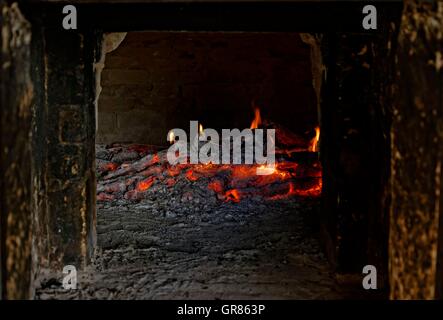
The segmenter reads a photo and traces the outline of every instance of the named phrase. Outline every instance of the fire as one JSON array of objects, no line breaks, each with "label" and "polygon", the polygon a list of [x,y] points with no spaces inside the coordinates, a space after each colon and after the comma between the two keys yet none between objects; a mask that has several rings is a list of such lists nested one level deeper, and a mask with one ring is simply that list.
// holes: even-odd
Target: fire
[{"label": "fire", "polygon": [[173,130],[169,131],[168,136],[168,143],[169,141],[172,145],[175,141],[175,135],[173,131],[171,131]]},{"label": "fire", "polygon": [[154,177],[150,177],[150,178],[140,181],[137,185],[137,191],[145,191],[149,189],[152,185],[154,183],[155,179]]},{"label": "fire", "polygon": [[321,195],[322,187],[322,181],[321,178],[318,182],[309,188],[305,189],[298,189],[294,186],[293,182],[290,182],[289,185],[288,191],[284,194],[280,194],[272,196],[267,199],[272,200],[279,200],[288,198],[292,196],[313,197],[317,197]]},{"label": "fire", "polygon": [[[179,164],[172,166],[166,163],[163,157],[154,154],[149,161],[150,166],[137,174],[146,177],[142,180],[134,176],[127,178],[124,183],[118,182],[107,184],[98,196],[99,201],[111,201],[115,199],[115,195],[135,184],[135,188],[126,192],[125,199],[139,199],[147,196],[144,192],[152,187],[162,186],[171,187],[184,178],[192,183],[199,183],[206,184],[206,188],[214,192],[217,198],[226,202],[237,203],[251,197],[261,197],[266,200],[280,200],[292,197],[317,197],[321,195],[322,186],[321,173],[321,166],[319,162],[307,164],[285,161],[277,162],[274,167],[268,167],[264,165],[251,165],[243,164],[239,165],[221,164]],[[265,175],[257,175],[257,169],[267,171]]]},{"label": "fire", "polygon": [[203,134],[203,128],[202,124],[199,124],[199,135],[202,136]]},{"label": "fire", "polygon": [[260,113],[260,109],[256,107],[254,111],[255,115],[254,119],[251,124],[250,127],[250,129],[257,129],[262,122]]},{"label": "fire", "polygon": [[[130,200],[141,199],[154,195],[159,188],[171,187],[181,180],[186,179],[186,183],[205,188],[219,200],[234,203],[238,203],[248,198],[255,198],[267,200],[279,200],[291,197],[317,197],[321,195],[322,187],[322,170],[318,157],[303,153],[297,156],[296,152],[318,152],[319,148],[320,130],[319,126],[315,127],[315,135],[312,139],[292,135],[276,124],[276,130],[280,131],[279,149],[280,153],[273,166],[253,164],[236,164],[222,163],[192,164],[188,162],[172,165],[168,163],[165,151],[145,146],[135,146],[139,153],[148,154],[147,156],[133,163],[124,163],[120,165],[110,162],[100,165],[98,169],[109,173],[103,177],[111,183],[105,184],[97,196],[99,201],[113,201],[124,192],[124,198]],[[262,121],[259,107],[254,107],[255,116],[249,128],[256,129],[261,125]],[[167,133],[168,140],[171,144],[175,143],[176,136],[172,130]],[[198,124],[198,133],[200,137],[206,134],[202,125]],[[113,182],[113,178],[126,179],[122,181]],[[152,187],[151,192],[144,192]],[[193,128],[194,135],[197,128]],[[273,123],[269,122],[266,127]],[[303,160],[297,163],[298,159]]]},{"label": "fire", "polygon": [[265,165],[262,165],[257,168],[257,174],[264,175],[270,175],[275,173],[276,171],[276,170],[275,166],[269,167]]},{"label": "fire", "polygon": [[315,133],[315,137],[310,141],[309,151],[313,152],[317,152],[318,150],[318,145],[320,134],[320,129],[318,125],[315,129],[316,135]]}]

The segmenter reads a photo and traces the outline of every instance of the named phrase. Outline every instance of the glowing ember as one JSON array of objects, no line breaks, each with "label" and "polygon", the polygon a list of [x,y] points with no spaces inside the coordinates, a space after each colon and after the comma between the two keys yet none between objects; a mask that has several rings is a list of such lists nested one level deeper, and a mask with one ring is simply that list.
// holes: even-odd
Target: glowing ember
[{"label": "glowing ember", "polygon": [[107,168],[109,171],[113,171],[117,169],[118,167],[119,166],[115,163],[109,163],[107,166]]},{"label": "glowing ember", "polygon": [[257,174],[260,175],[269,175],[275,173],[275,166],[271,167],[265,166],[266,165],[262,165],[257,168]]},{"label": "glowing ember", "polygon": [[[251,197],[256,197],[270,201],[284,199],[291,197],[316,197],[321,194],[322,186],[322,172],[320,162],[313,152],[318,152],[319,147],[320,127],[315,127],[315,136],[311,139],[297,135],[277,124],[266,122],[266,127],[273,124],[276,130],[278,149],[276,153],[276,162],[273,166],[248,164],[191,164],[187,162],[175,165],[170,165],[166,156],[167,150],[156,149],[152,146],[132,145],[125,150],[123,146],[119,145],[116,152],[125,152],[129,150],[143,154],[143,158],[131,162],[126,161],[119,164],[106,160],[97,164],[99,175],[104,182],[98,191],[97,200],[102,201],[112,201],[122,197],[129,200],[143,199],[155,193],[162,187],[178,187],[193,185],[200,189],[207,188],[208,194],[215,195],[218,199],[227,202],[237,203]],[[260,110],[257,106],[254,110],[254,118],[251,124],[250,129],[258,129],[262,122]],[[176,138],[172,130],[168,134],[168,141],[173,144]],[[204,135],[203,125],[199,123],[198,132],[200,136]]]},{"label": "glowing ember", "polygon": [[187,171],[186,174],[186,178],[191,181],[196,181],[200,178],[194,174],[193,169],[192,171],[191,169]]},{"label": "glowing ember", "polygon": [[251,165],[235,165],[230,168],[232,180],[239,180],[251,178],[256,176],[256,170],[255,172],[256,167]]},{"label": "glowing ember", "polygon": [[[321,175],[321,166],[316,157],[309,161],[305,160],[300,163],[289,161],[278,161],[274,167],[241,164],[237,165],[223,164],[219,165],[215,164],[180,164],[171,166],[162,155],[153,155],[146,160],[146,168],[134,174],[130,163],[126,171],[130,176],[122,176],[123,180],[107,183],[99,190],[98,201],[111,201],[118,198],[118,194],[123,193],[125,198],[131,200],[140,199],[146,197],[145,191],[156,192],[161,185],[172,187],[184,179],[192,183],[199,184],[211,191],[222,201],[237,203],[249,197],[259,197],[270,201],[290,198],[294,196],[303,197],[316,197],[320,195],[322,186]],[[266,175],[257,175],[257,169],[268,171]],[[108,179],[113,179],[113,175],[119,174],[120,169],[112,172]],[[138,176],[145,176],[143,180],[139,181]],[[135,184],[134,190],[127,189]]]},{"label": "glowing ember", "polygon": [[318,182],[311,187],[306,189],[299,189],[295,187],[293,182],[290,182],[289,185],[288,191],[284,194],[280,194],[272,196],[267,199],[272,200],[279,200],[288,198],[292,196],[313,197],[317,197],[321,195],[322,187],[322,183],[321,178]]},{"label": "glowing ember", "polygon": [[155,154],[152,159],[151,162],[151,164],[155,164],[159,163],[160,160],[158,154]]},{"label": "glowing ember", "polygon": [[240,202],[240,196],[239,192],[235,189],[231,189],[233,190],[228,190],[225,195],[226,202],[231,202],[229,201],[236,202]]},{"label": "glowing ember", "polygon": [[261,123],[262,122],[261,120],[260,109],[256,107],[254,111],[255,115],[254,119],[251,124],[250,127],[250,129],[257,129]]},{"label": "glowing ember", "polygon": [[223,192],[223,186],[221,182],[217,180],[216,180],[214,181],[213,181],[208,184],[208,188],[219,194]]},{"label": "glowing ember", "polygon": [[154,183],[155,179],[154,177],[150,177],[150,178],[140,181],[137,185],[137,191],[145,191],[149,189],[152,185]]}]

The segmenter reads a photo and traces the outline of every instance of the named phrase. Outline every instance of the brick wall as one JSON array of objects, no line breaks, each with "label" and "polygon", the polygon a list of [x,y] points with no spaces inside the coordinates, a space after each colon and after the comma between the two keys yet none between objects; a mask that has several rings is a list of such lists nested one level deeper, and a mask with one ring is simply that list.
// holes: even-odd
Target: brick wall
[{"label": "brick wall", "polygon": [[317,120],[315,96],[312,83],[309,46],[302,42],[298,33],[226,33],[134,32],[128,34],[120,46],[107,55],[101,81],[102,89],[98,105],[99,109],[97,143],[134,142],[156,144],[165,144],[167,131],[175,127],[188,128],[190,120],[200,120],[205,127],[220,128],[248,128],[253,116],[251,102],[255,101],[261,108],[264,116],[301,132],[313,128]]}]

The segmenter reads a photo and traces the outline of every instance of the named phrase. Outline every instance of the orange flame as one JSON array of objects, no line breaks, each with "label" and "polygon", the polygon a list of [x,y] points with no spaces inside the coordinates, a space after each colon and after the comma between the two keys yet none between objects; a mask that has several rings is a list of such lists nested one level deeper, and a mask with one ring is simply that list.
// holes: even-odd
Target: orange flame
[{"label": "orange flame", "polygon": [[315,129],[316,135],[315,133],[315,137],[310,141],[309,151],[313,152],[317,152],[318,150],[318,145],[320,134],[320,129],[318,125]]},{"label": "orange flame", "polygon": [[199,124],[199,134],[200,136],[203,135],[203,128],[202,124]]},{"label": "orange flame", "polygon": [[175,135],[173,131],[171,131],[173,130],[169,131],[168,136],[168,143],[169,141],[172,145],[175,141]]},{"label": "orange flame", "polygon": [[273,174],[277,171],[276,170],[275,166],[269,167],[265,165],[262,165],[257,168],[257,174],[264,175],[268,175]]},{"label": "orange flame", "polygon": [[256,107],[254,111],[255,115],[254,119],[251,124],[250,127],[250,129],[257,129],[262,122],[261,120],[260,109]]}]

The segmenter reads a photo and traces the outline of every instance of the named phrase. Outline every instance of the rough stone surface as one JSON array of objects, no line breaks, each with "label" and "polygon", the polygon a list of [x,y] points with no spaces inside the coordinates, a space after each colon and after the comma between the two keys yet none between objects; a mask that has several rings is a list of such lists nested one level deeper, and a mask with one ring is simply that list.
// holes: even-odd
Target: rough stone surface
[{"label": "rough stone surface", "polygon": [[[141,174],[133,170],[153,171],[144,169],[139,165],[151,163],[158,164],[162,156],[160,151],[150,150],[153,146],[115,144],[112,148],[97,144],[98,243],[99,249],[96,254],[93,265],[80,275],[80,289],[74,292],[66,292],[60,288],[60,275],[49,274],[42,278],[37,298],[42,299],[86,298],[113,299],[218,298],[222,299],[235,298],[253,299],[266,298],[318,299],[341,298],[353,294],[362,295],[347,282],[340,288],[341,278],[336,278],[322,253],[318,240],[318,194],[288,195],[281,197],[265,197],[261,194],[272,185],[272,178],[267,184],[254,186],[253,181],[248,187],[255,192],[247,196],[239,191],[242,196],[235,201],[208,187],[208,179],[217,180],[213,175],[197,177],[190,179],[183,177],[177,172],[173,174],[174,183],[155,183],[146,189],[138,191],[139,197],[122,197],[127,185]],[[107,184],[109,177],[123,175],[129,169],[122,183]],[[246,187],[247,182],[237,177],[237,187]],[[107,166],[118,163],[121,168],[108,171]],[[166,175],[174,169],[157,166]],[[140,153],[149,155],[140,159]],[[145,158],[157,161],[145,162]],[[190,170],[198,170],[197,165]],[[221,174],[229,174],[219,169]],[[360,278],[356,286],[361,286]],[[103,197],[104,190],[109,193]]]},{"label": "rough stone surface", "polygon": [[67,33],[57,28],[45,28],[35,21],[33,29],[33,79],[36,90],[34,109],[33,158],[34,190],[36,190],[34,209],[38,217],[35,222],[35,237],[40,267],[58,269],[67,264],[72,264],[80,268],[86,264],[95,245],[95,175],[94,170],[95,148],[95,110],[94,106],[95,89],[94,63],[99,57],[99,45],[101,36],[93,31],[81,33]]},{"label": "rough stone surface", "polygon": [[379,288],[388,292],[388,242],[389,222],[390,134],[392,111],[394,67],[397,33],[400,16],[400,11],[390,11],[389,16],[389,27],[372,34],[346,33],[324,34],[321,41],[323,63],[326,69],[322,86],[320,154],[324,171],[322,197],[323,202],[322,217],[324,229],[323,235],[328,248],[328,256],[340,272],[361,272],[363,266],[370,264],[376,266],[378,271]]},{"label": "rough stone surface", "polygon": [[392,140],[392,199],[389,247],[391,299],[432,299],[442,297],[443,275],[442,263],[443,255],[443,241],[442,232],[443,228],[441,171],[443,143],[442,90],[441,84],[443,60],[442,53],[441,27],[443,22],[443,7],[441,2],[434,6],[430,4],[417,4],[409,0],[403,14],[399,38],[398,61],[398,95],[394,105],[394,114],[391,134]]},{"label": "rough stone surface", "polygon": [[316,230],[310,226],[318,213],[318,200],[301,199],[267,202],[250,200],[239,203],[224,203],[211,196],[195,193],[192,198],[182,199],[179,189],[175,194],[157,194],[156,199],[147,199],[137,203],[120,201],[115,203],[103,202],[98,207],[98,242],[101,249],[88,272],[80,273],[78,290],[67,292],[60,287],[61,276],[46,276],[37,293],[37,299],[202,299],[329,299],[362,297],[361,279],[351,285],[350,279],[335,278],[319,247]]},{"label": "rough stone surface", "polygon": [[1,50],[0,55],[1,66],[0,75],[0,92],[1,96],[0,107],[0,207],[0,298],[15,299],[26,299],[32,296],[31,269],[31,253],[32,249],[31,238],[32,205],[31,178],[31,164],[29,160],[31,155],[30,133],[31,129],[31,109],[33,94],[33,89],[30,76],[30,43],[31,39],[30,26],[19,10],[17,3],[7,7],[4,1],[0,1]]}]

